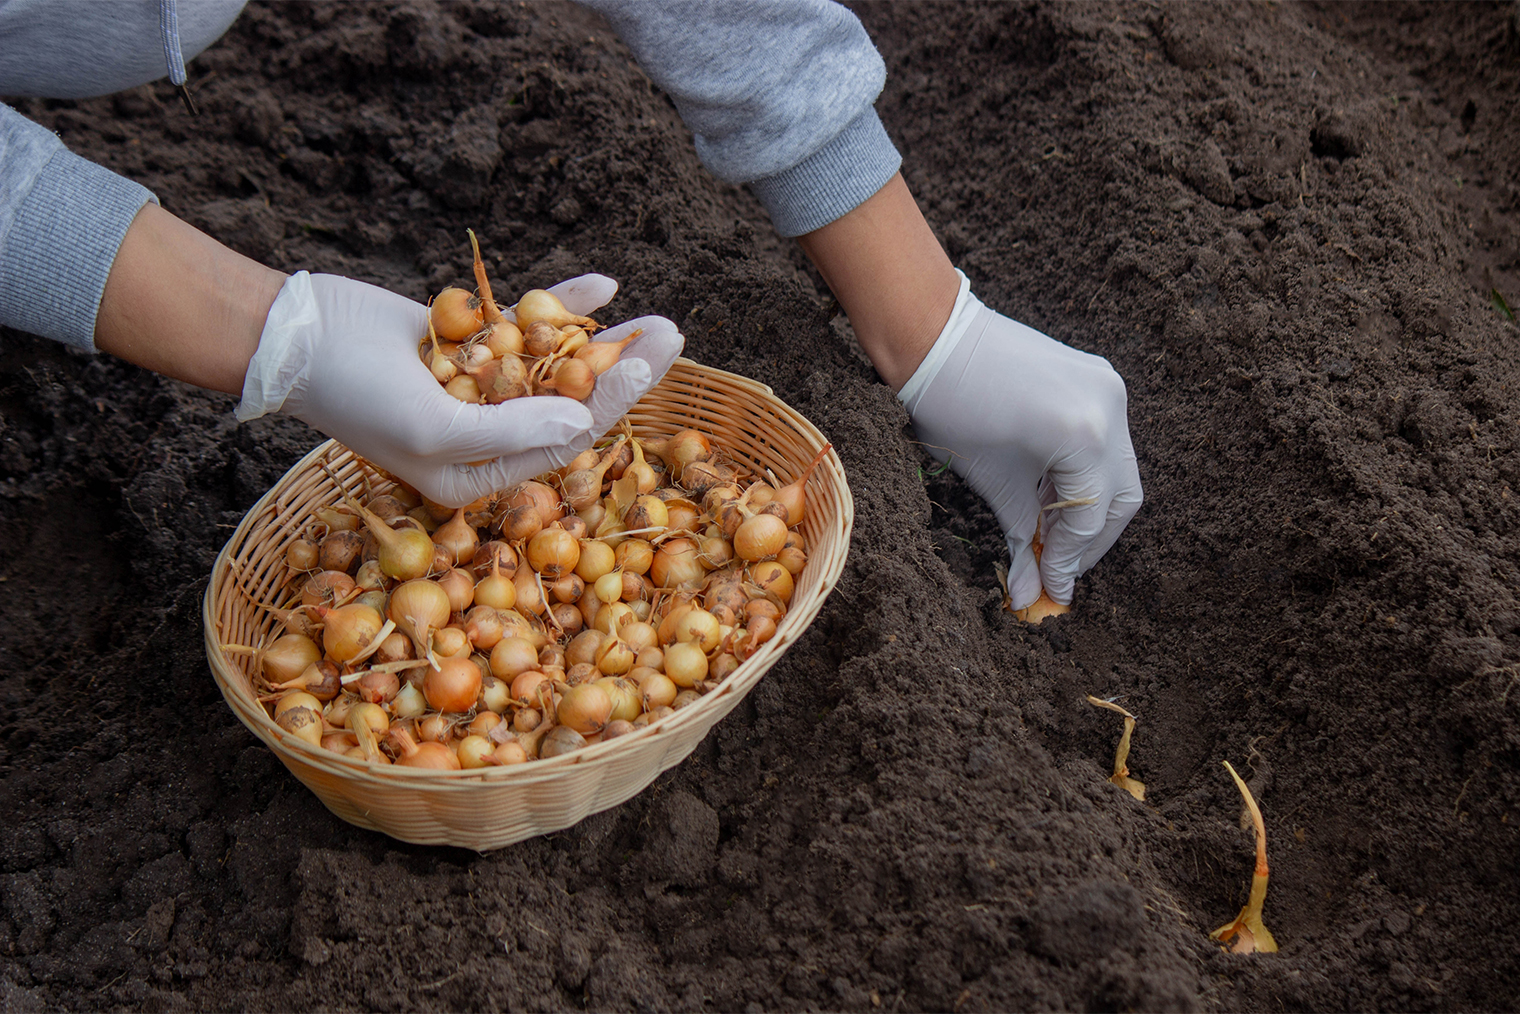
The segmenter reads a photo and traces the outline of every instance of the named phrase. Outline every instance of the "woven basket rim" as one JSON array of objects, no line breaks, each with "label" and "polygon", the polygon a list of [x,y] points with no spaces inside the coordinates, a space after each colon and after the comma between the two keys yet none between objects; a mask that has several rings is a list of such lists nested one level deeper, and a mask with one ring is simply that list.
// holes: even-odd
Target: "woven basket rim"
[{"label": "woven basket rim", "polygon": [[[242,723],[276,753],[293,755],[306,765],[330,772],[350,782],[382,789],[403,786],[414,789],[469,792],[483,785],[528,785],[556,780],[572,768],[610,763],[639,745],[697,724],[715,725],[722,716],[710,717],[710,712],[730,706],[725,697],[743,698],[813,621],[842,573],[846,551],[839,552],[808,577],[816,590],[802,609],[788,608],[773,637],[715,688],[694,703],[630,733],[555,757],[520,764],[453,771],[438,771],[372,763],[311,744],[281,729],[244,685],[245,674],[228,659],[217,634],[220,592],[229,581],[236,586],[233,555],[244,547],[254,527],[271,512],[276,519],[281,512],[280,497],[294,477],[306,475],[319,461],[328,460],[337,452],[354,453],[333,439],[320,443],[293,465],[247,512],[215,560],[201,608],[208,662],[227,702]],[[777,397],[769,386],[680,356],[671,370],[675,382],[693,383],[684,373],[696,373],[696,381],[711,377],[764,394],[769,404],[816,451],[830,443],[812,422]],[[824,457],[817,471],[839,496],[839,513],[828,522],[847,551],[853,526],[853,501],[838,452],[831,449]]]}]

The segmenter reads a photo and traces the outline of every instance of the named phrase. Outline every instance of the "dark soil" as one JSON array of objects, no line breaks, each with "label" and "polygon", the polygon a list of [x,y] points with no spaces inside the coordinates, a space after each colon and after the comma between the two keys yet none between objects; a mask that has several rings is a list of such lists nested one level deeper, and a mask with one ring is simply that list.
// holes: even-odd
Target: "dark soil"
[{"label": "dark soil", "polygon": [[[624,283],[606,319],[657,311],[680,323],[692,358],[763,380],[820,426],[842,454],[857,503],[856,537],[843,581],[808,634],[688,759],[633,800],[564,832],[488,854],[404,845],[332,818],[230,714],[204,663],[198,605],[214,555],[244,511],[319,435],[284,418],[234,426],[230,400],[13,332],[0,336],[0,515],[5,535],[0,618],[0,1009],[1139,1009],[1492,1010],[1520,1008],[1520,509],[1520,332],[1490,293],[1520,307],[1520,10],[1514,5],[891,4],[860,8],[891,69],[880,109],[927,215],[986,302],[1113,362],[1125,379],[1148,502],[1118,545],[1082,582],[1073,614],[1029,630],[998,609],[999,531],[982,505],[928,459],[809,268],[744,191],[706,176],[674,111],[597,19],[569,5],[254,6],[190,70],[202,116],[190,119],[164,84],[97,101],[19,103],[77,150],[153,187],[168,208],[270,265],[348,273],[418,298],[468,276],[464,229],[477,229],[508,292],[597,269]],[[1244,902],[1253,848],[1224,759],[1243,771],[1265,810],[1273,868],[1265,918],[1283,948],[1277,956],[1228,956],[1207,936]],[[1106,782],[1121,723],[1085,695],[1116,696],[1140,717],[1129,767],[1151,790],[1143,805]]]}]

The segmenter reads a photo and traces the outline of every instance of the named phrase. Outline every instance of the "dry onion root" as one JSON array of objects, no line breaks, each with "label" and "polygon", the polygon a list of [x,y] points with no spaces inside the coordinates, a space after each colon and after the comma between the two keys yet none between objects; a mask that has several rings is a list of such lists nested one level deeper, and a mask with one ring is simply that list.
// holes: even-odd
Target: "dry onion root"
[{"label": "dry onion root", "polygon": [[[521,397],[550,394],[585,400],[594,391],[597,378],[617,363],[625,347],[642,333],[637,330],[618,342],[595,343],[589,339],[602,326],[589,317],[570,313],[553,293],[542,289],[528,290],[513,307],[515,321],[508,320],[493,297],[475,233],[469,231],[477,293],[451,286],[441,291],[429,305],[428,331],[419,344],[419,357],[448,394],[468,403],[495,404]],[[296,547],[297,560],[304,559],[304,548]]]},{"label": "dry onion root", "polygon": [[[447,770],[473,770],[549,758],[640,730],[701,699],[774,639],[807,558],[807,541],[796,528],[806,517],[805,485],[830,448],[825,446],[791,484],[765,480],[734,463],[704,434],[688,429],[660,441],[636,439],[626,425],[622,434],[553,472],[454,511],[429,504],[404,485],[321,509],[325,533],[308,529],[286,546],[287,592],[297,608],[267,608],[289,630],[261,647],[223,646],[256,657],[256,685],[272,717],[293,738],[368,762]],[[479,300],[451,296],[454,332],[468,325],[477,306],[487,327],[500,316],[485,285]],[[325,555],[322,543],[341,534]]]}]

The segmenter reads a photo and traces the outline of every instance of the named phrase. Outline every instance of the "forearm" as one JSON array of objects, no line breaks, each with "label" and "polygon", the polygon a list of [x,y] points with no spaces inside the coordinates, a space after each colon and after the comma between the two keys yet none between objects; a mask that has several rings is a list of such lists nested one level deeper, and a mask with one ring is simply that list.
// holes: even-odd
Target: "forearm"
[{"label": "forearm", "polygon": [[901,175],[897,173],[881,190],[851,211],[822,228],[798,237],[801,247],[817,267],[852,323],[857,339],[885,381],[896,391],[906,383],[944,328],[956,300],[960,278],[922,214]]},{"label": "forearm", "polygon": [[240,395],[248,364],[257,347],[267,313],[287,276],[233,251],[155,205],[144,205],[130,226],[109,272],[96,321],[95,347],[153,371],[205,388]]}]

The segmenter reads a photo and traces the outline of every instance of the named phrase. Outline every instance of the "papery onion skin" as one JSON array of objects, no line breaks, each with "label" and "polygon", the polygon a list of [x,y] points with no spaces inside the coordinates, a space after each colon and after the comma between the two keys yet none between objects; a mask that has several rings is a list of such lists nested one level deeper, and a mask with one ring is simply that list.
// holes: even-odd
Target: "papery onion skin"
[{"label": "papery onion skin", "polygon": [[748,562],[755,562],[775,556],[784,547],[787,528],[784,520],[771,514],[756,514],[740,524],[733,537],[732,544],[735,554]]},{"label": "papery onion skin", "polygon": [[502,680],[513,680],[520,674],[536,668],[539,663],[537,650],[530,641],[520,637],[513,636],[501,638],[490,653],[490,664],[493,675]]},{"label": "papery onion skin", "polygon": [[466,770],[482,768],[495,761],[486,759],[494,754],[495,746],[484,735],[470,734],[457,744],[455,752],[461,768]]},{"label": "papery onion skin", "polygon": [[339,662],[347,662],[363,652],[382,628],[384,621],[380,614],[370,606],[356,602],[321,612],[324,622],[323,637],[323,646],[327,655]]},{"label": "papery onion skin", "polygon": [[343,571],[318,571],[307,578],[301,590],[302,605],[313,606],[331,606],[347,599],[357,587],[355,580]]},{"label": "papery onion skin", "polygon": [[400,689],[400,677],[396,674],[390,672],[370,670],[356,683],[356,689],[363,701],[378,704],[392,701],[397,695]]},{"label": "papery onion skin", "polygon": [[580,749],[587,745],[587,739],[577,731],[566,726],[558,725],[548,731],[541,743],[539,753],[540,759],[547,759]]},{"label": "papery onion skin", "polygon": [[466,521],[464,509],[460,508],[450,520],[441,525],[431,534],[434,543],[448,550],[452,558],[450,562],[450,566],[458,566],[473,559],[474,554],[479,547],[479,539],[473,526]]},{"label": "papery onion skin", "polygon": [[557,579],[573,571],[580,558],[580,544],[573,536],[561,529],[551,527],[540,531],[530,539],[527,546],[526,555],[529,565],[547,580]]},{"label": "papery onion skin", "polygon": [[604,741],[620,737],[637,731],[631,720],[615,719],[607,724],[602,734]]},{"label": "papery onion skin", "polygon": [[700,646],[696,642],[686,641],[679,641],[665,648],[665,673],[671,681],[681,688],[693,688],[708,675],[708,661]]},{"label": "papery onion skin", "polygon": [[495,570],[509,578],[514,575],[518,564],[516,551],[504,541],[494,540],[482,544],[476,551],[469,568],[476,581]]},{"label": "papery onion skin", "polygon": [[333,531],[323,539],[318,548],[318,566],[324,570],[340,571],[352,574],[357,565],[364,545],[364,537],[355,531]]},{"label": "papery onion skin", "polygon": [[323,726],[319,712],[308,707],[297,707],[286,711],[276,718],[276,723],[284,730],[314,746],[322,746]]}]

